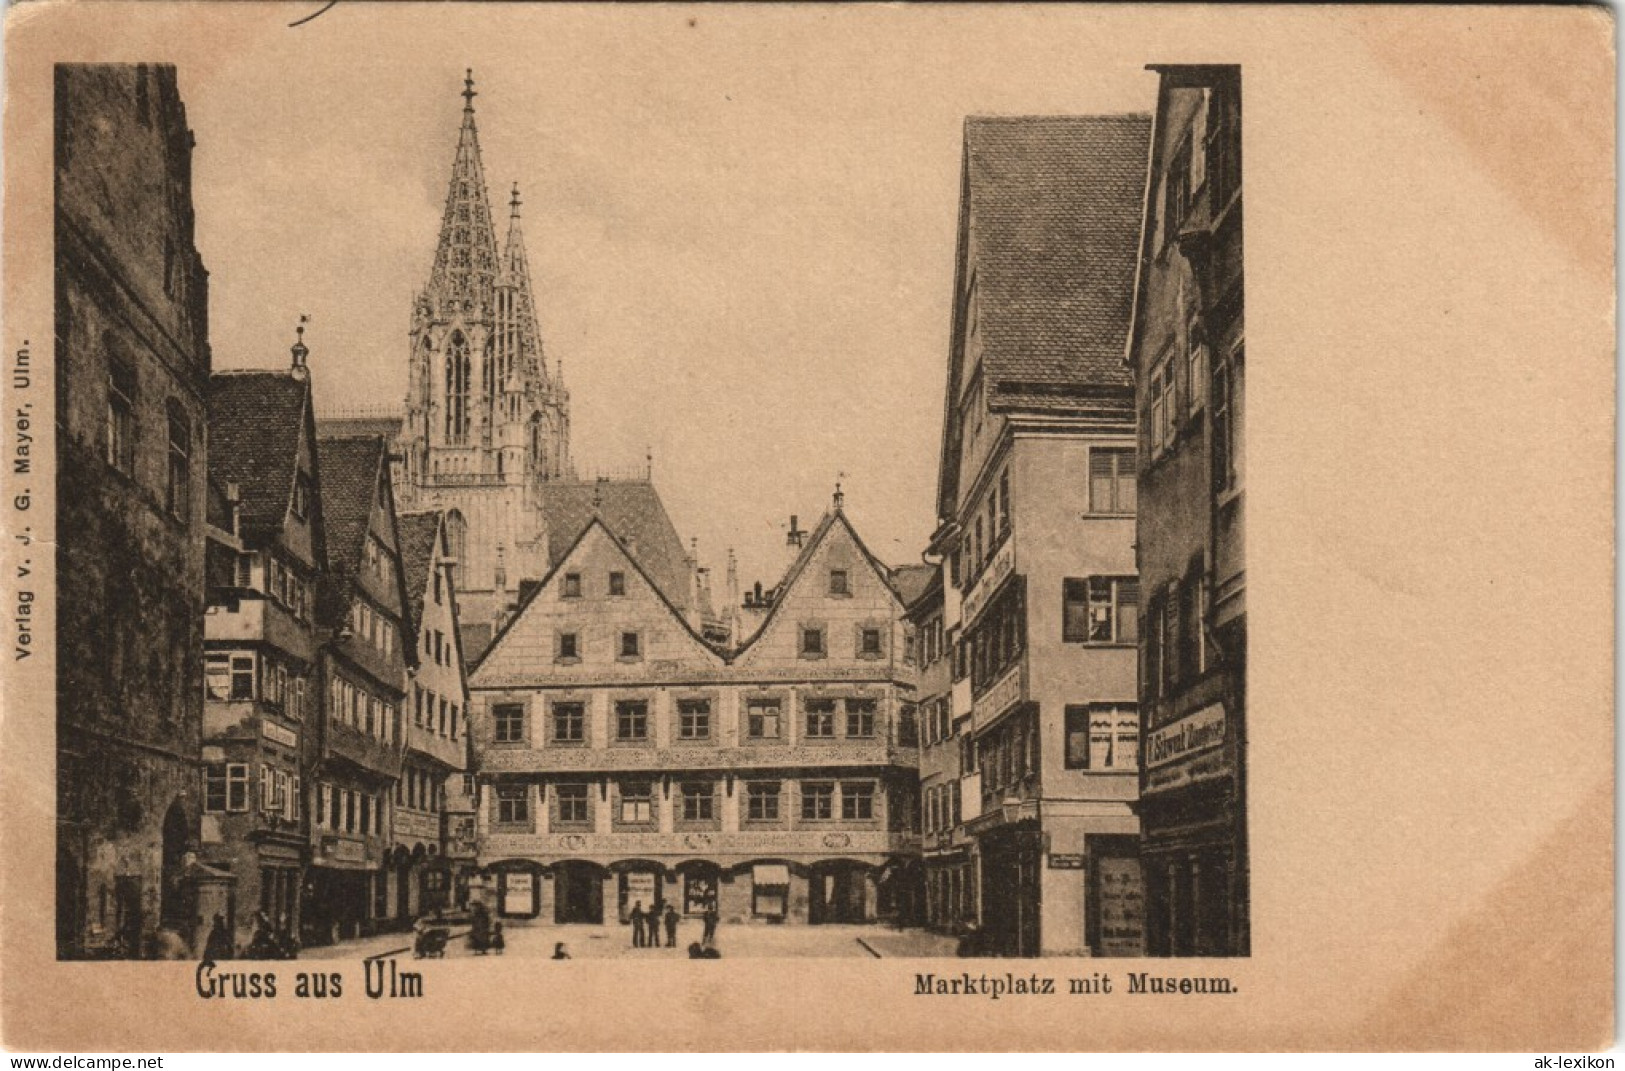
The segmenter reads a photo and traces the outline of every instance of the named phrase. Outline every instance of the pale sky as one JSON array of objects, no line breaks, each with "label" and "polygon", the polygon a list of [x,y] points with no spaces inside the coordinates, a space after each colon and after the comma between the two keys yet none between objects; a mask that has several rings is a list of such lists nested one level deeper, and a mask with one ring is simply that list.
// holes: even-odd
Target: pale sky
[{"label": "pale sky", "polygon": [[[323,407],[401,402],[410,299],[427,281],[460,121],[463,68],[474,67],[481,146],[500,239],[511,182],[521,182],[528,253],[549,364],[561,358],[572,397],[574,458],[583,473],[641,468],[652,449],[656,483],[684,540],[694,535],[720,581],[727,546],[738,548],[743,582],[777,579],[787,516],[816,521],[843,471],[848,512],[875,553],[892,564],[915,562],[932,527],[955,248],[963,118],[968,114],[1149,112],[1157,78],[1114,46],[1100,48],[1095,13],[1070,10],[1012,13],[996,35],[958,9],[692,8],[509,9],[341,4],[303,27],[228,49],[171,42],[197,143],[194,173],[198,242],[211,275],[212,334],[217,368],[283,364],[299,312],[310,313],[311,362]],[[305,11],[261,8],[268,29]]]}]

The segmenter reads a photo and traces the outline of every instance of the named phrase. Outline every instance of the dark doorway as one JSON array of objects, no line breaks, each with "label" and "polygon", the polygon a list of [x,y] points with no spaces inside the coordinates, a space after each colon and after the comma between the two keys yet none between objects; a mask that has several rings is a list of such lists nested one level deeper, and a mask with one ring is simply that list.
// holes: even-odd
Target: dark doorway
[{"label": "dark doorway", "polygon": [[603,924],[603,901],[604,869],[593,864],[582,862],[563,862],[556,865],[554,874],[555,922],[561,924],[577,923],[599,925]]},{"label": "dark doorway", "polygon": [[81,937],[84,928],[85,890],[82,870],[67,845],[59,840],[57,848],[57,885],[56,920],[57,954],[59,959],[73,958],[82,954]]},{"label": "dark doorway", "polygon": [[144,954],[142,937],[144,922],[141,901],[141,884],[139,878],[131,876],[116,876],[114,886],[115,914],[115,930],[118,941],[118,953],[121,958],[138,958]]},{"label": "dark doorway", "polygon": [[166,925],[186,926],[191,923],[193,914],[184,880],[184,861],[191,842],[188,818],[180,801],[172,803],[165,815],[162,832],[160,919]]},{"label": "dark doorway", "polygon": [[809,885],[809,923],[816,924],[862,923],[866,921],[866,886],[863,866],[856,864],[827,864],[813,869]]}]

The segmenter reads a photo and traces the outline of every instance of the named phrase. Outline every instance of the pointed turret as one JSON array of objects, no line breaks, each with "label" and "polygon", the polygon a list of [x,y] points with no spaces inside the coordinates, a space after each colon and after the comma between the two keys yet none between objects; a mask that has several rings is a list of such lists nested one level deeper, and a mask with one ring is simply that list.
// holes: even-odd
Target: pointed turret
[{"label": "pointed turret", "polygon": [[531,287],[527,258],[521,224],[521,202],[519,186],[515,181],[512,189],[509,226],[503,253],[503,285],[513,288],[510,318],[516,332],[518,348],[508,366],[511,371],[527,380],[533,379],[545,385],[547,371]]},{"label": "pointed turret", "polygon": [[476,308],[488,305],[498,278],[498,254],[474,117],[472,70],[468,71],[465,79],[463,119],[446,200],[445,210],[427,294],[434,303],[472,301]]}]

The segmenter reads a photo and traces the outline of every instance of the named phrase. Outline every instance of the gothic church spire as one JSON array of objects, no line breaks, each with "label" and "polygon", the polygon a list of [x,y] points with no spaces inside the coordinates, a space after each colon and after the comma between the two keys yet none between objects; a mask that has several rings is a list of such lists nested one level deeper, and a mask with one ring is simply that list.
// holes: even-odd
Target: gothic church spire
[{"label": "gothic church spire", "polygon": [[520,213],[521,201],[518,183],[514,182],[510,204],[510,220],[503,253],[503,282],[513,288],[512,318],[518,333],[518,371],[528,378],[543,382],[547,380],[547,371],[532,293]]},{"label": "gothic church spire", "polygon": [[446,200],[443,220],[427,294],[436,305],[446,302],[473,302],[476,308],[489,304],[499,274],[498,251],[479,147],[473,102],[475,95],[471,68],[465,76],[463,119]]}]

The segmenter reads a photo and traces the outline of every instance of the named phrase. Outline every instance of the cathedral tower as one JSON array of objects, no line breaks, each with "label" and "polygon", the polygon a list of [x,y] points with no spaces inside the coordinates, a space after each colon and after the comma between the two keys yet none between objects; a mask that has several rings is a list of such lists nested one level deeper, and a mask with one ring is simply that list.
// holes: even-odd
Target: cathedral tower
[{"label": "cathedral tower", "polygon": [[416,297],[411,314],[408,389],[398,449],[404,509],[442,508],[457,511],[451,522],[461,600],[470,621],[498,620],[511,605],[519,578],[542,576],[547,566],[547,532],[539,498],[542,484],[573,476],[569,453],[569,397],[558,375],[548,375],[520,223],[521,200],[515,183],[505,244],[499,250],[475,124],[474,81],[469,70],[462,94],[465,102],[439,238],[426,287]]}]

